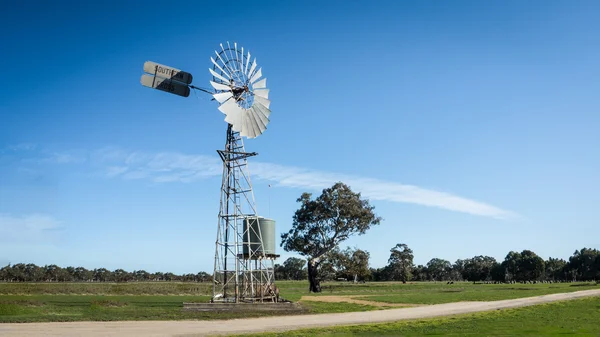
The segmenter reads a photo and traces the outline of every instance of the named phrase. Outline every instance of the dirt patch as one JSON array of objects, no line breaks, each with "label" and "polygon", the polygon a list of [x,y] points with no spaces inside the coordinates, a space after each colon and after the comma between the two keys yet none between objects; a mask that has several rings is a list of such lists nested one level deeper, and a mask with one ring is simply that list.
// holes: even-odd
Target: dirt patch
[{"label": "dirt patch", "polygon": [[421,304],[395,303],[387,303],[360,299],[360,297],[369,296],[371,295],[345,295],[343,296],[302,296],[301,301],[314,301],[318,302],[339,303],[350,303],[363,305],[367,305],[377,307],[411,307],[424,306]]}]

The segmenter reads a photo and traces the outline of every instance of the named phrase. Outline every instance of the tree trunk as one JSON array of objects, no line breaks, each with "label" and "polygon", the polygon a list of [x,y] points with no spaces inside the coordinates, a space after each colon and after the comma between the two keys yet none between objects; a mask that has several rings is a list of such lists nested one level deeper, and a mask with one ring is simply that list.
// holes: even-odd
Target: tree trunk
[{"label": "tree trunk", "polygon": [[320,282],[317,277],[317,270],[319,263],[318,261],[315,261],[315,259],[312,259],[308,261],[308,268],[309,290],[310,292],[319,293],[321,292]]}]

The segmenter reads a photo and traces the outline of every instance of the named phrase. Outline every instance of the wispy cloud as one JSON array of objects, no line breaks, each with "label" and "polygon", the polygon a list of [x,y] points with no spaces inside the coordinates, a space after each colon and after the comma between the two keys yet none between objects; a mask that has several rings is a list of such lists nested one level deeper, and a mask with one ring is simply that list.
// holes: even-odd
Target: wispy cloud
[{"label": "wispy cloud", "polygon": [[110,178],[119,177],[126,180],[148,179],[156,183],[177,182],[188,183],[203,178],[221,175],[222,165],[218,158],[199,155],[191,155],[169,152],[163,152],[154,154],[136,151],[127,153],[119,149],[103,149],[95,152],[92,156],[96,160],[102,165],[110,165],[105,168],[105,175]]},{"label": "wispy cloud", "polygon": [[32,151],[36,149],[37,148],[37,144],[33,143],[20,143],[18,144],[10,145],[4,148],[4,151],[16,151],[14,152],[23,151]]},{"label": "wispy cloud", "polygon": [[[317,192],[339,181],[344,182],[369,199],[414,204],[499,219],[511,219],[520,218],[517,214],[489,204],[448,193],[406,184],[364,177],[326,172],[305,168],[294,167],[262,162],[252,161],[249,167],[253,179],[268,181],[278,186],[302,189]],[[188,183],[209,177],[221,176],[223,163],[216,156],[194,155],[171,152],[152,153],[137,151],[129,151],[116,147],[109,147],[85,153],[81,151],[61,152],[49,152],[28,144],[15,146],[15,151],[37,152],[38,157],[28,157],[34,162],[48,164],[86,164],[101,170],[103,176],[112,179],[135,180],[147,180],[157,183],[168,183],[173,182]]]},{"label": "wispy cloud", "polygon": [[10,214],[0,213],[0,242],[20,243],[29,242],[46,242],[49,240],[54,239],[57,232],[61,230],[61,223],[51,216],[43,214],[32,214],[21,216],[14,216]]},{"label": "wispy cloud", "polygon": [[[279,186],[317,191],[330,186],[336,182],[342,181],[369,199],[415,204],[499,219],[513,219],[519,217],[515,213],[478,201],[473,200],[448,193],[409,185],[369,178],[325,172],[309,169],[253,161],[250,166],[252,178],[272,182]],[[100,159],[105,164],[111,164],[106,169],[105,175],[110,178],[120,177],[125,180],[146,179],[159,183],[176,182],[188,183],[207,177],[219,176],[222,171],[222,162],[215,157],[167,152],[153,154],[140,152],[132,152],[128,153],[118,149],[109,150],[103,149],[95,157]]]},{"label": "wispy cloud", "polygon": [[47,153],[45,157],[40,159],[41,162],[61,164],[78,164],[82,163],[86,161],[86,157],[80,154],[70,153],[50,152],[52,153]]},{"label": "wispy cloud", "polygon": [[33,143],[21,143],[14,145],[10,145],[0,150],[0,154],[4,154],[16,156],[24,163],[39,163],[62,164],[80,164],[87,161],[87,151],[80,150],[64,151],[55,151],[43,148]]},{"label": "wispy cloud", "polygon": [[515,213],[481,202],[468,199],[451,194],[409,185],[369,178],[336,174],[312,170],[265,163],[253,163],[253,174],[259,178],[275,182],[281,186],[319,190],[330,186],[338,181],[342,181],[371,200],[382,200],[403,203],[409,203],[461,212],[500,219],[513,219],[519,216]]}]

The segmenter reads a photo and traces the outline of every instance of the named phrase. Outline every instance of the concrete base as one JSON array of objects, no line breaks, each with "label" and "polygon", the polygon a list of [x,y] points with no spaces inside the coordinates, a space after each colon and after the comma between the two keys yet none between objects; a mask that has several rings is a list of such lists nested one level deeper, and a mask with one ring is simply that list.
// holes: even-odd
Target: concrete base
[{"label": "concrete base", "polygon": [[278,303],[183,303],[183,311],[189,311],[232,312],[262,312],[301,313],[307,310],[297,303],[283,302]]}]

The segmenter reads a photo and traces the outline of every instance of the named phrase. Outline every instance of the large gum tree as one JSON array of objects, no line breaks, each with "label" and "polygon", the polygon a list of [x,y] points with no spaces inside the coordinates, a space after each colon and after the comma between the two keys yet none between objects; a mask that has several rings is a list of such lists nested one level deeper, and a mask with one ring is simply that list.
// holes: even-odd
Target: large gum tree
[{"label": "large gum tree", "polygon": [[360,193],[354,193],[345,183],[338,182],[331,187],[323,190],[321,195],[313,200],[311,193],[303,193],[297,201],[302,205],[294,214],[292,227],[288,232],[281,235],[282,240],[281,245],[285,251],[297,252],[307,258],[308,268],[308,276],[311,292],[320,292],[321,288],[318,276],[318,269],[325,256],[341,242],[356,234],[362,235],[373,225],[379,224],[382,220],[374,212],[374,206],[370,205],[368,200],[362,199]]}]

